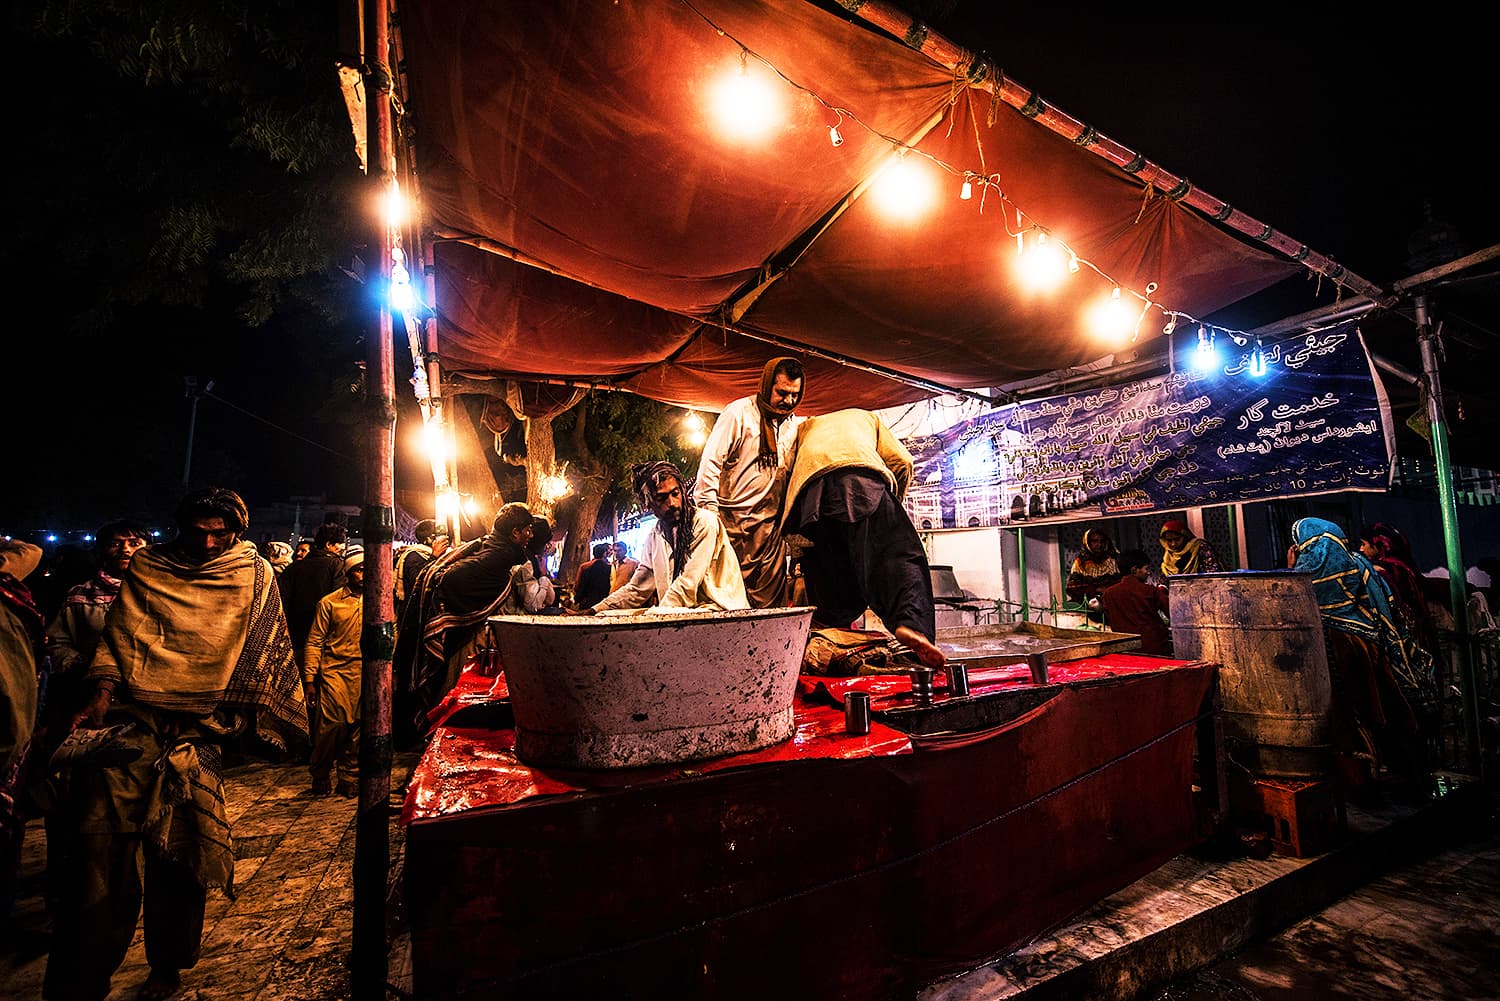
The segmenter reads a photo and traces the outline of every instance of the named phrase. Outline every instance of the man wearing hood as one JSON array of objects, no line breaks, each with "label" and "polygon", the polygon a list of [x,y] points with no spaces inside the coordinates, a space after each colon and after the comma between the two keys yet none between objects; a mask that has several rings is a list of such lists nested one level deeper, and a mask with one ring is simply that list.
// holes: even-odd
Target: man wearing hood
[{"label": "man wearing hood", "polygon": [[787,470],[787,460],[800,420],[792,414],[803,397],[804,377],[802,364],[792,357],[777,357],[765,364],[757,394],[732,401],[719,416],[704,447],[691,500],[699,509],[715,513],[727,531],[742,571],[750,607],[767,608],[785,605],[788,589],[787,552],[778,521]]}]

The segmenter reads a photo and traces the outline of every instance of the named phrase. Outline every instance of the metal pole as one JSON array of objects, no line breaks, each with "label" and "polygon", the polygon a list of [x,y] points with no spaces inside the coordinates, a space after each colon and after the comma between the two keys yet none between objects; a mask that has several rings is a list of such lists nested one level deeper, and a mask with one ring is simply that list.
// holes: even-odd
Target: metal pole
[{"label": "metal pole", "polygon": [[[376,291],[375,336],[366,338],[366,503],[364,508],[365,570],[361,642],[362,654],[360,770],[360,797],[356,826],[352,965],[351,978],[352,996],[360,1001],[385,1001],[388,957],[385,901],[390,864],[389,813],[392,756],[391,699],[394,635],[392,542],[394,537],[394,478],[395,374],[392,320],[388,296],[396,234],[386,219],[368,227],[374,267],[369,269]],[[371,139],[367,187],[371,204],[379,204],[395,173],[395,136],[391,102],[390,27],[387,0],[366,0],[362,12],[366,49],[362,54],[368,135]]]},{"label": "metal pole", "polygon": [[210,380],[205,389],[199,389],[196,376],[185,376],[185,395],[191,400],[190,416],[182,478],[182,484],[185,489],[189,484],[193,450],[194,445],[197,407],[203,393],[211,389],[213,384]]},{"label": "metal pole", "polygon": [[1029,599],[1026,567],[1025,536],[1025,531],[1022,527],[1017,529],[1018,562],[1017,563],[1019,579],[1020,615],[1023,622],[1029,621]]},{"label": "metal pole", "polygon": [[1468,768],[1474,774],[1481,775],[1482,759],[1480,740],[1477,680],[1470,643],[1464,568],[1461,550],[1453,477],[1449,452],[1437,357],[1436,331],[1431,323],[1426,296],[1418,294],[1414,299],[1422,364],[1428,390],[1428,411],[1435,462],[1452,608],[1459,656],[1460,682]]}]

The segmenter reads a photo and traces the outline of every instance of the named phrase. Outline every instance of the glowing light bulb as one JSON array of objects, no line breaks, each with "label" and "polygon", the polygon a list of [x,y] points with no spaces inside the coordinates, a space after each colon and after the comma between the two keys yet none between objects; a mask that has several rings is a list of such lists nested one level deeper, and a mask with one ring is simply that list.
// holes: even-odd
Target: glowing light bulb
[{"label": "glowing light bulb", "polygon": [[1198,344],[1194,353],[1193,366],[1200,371],[1207,371],[1215,367],[1219,361],[1215,335],[1200,324],[1198,328]]},{"label": "glowing light bulb", "polygon": [[691,411],[683,418],[683,425],[690,431],[702,431],[705,427],[705,423],[702,417],[695,411]]},{"label": "glowing light bulb", "polygon": [[1101,302],[1093,309],[1090,317],[1091,325],[1097,336],[1115,346],[1122,346],[1131,333],[1134,319],[1132,312],[1121,299],[1121,288],[1114,286],[1109,298]]},{"label": "glowing light bulb", "polygon": [[[711,103],[718,132],[725,139],[737,142],[747,142],[763,138],[771,132],[781,119],[780,93],[762,73],[752,72],[748,64],[747,53],[742,50],[739,66],[720,77],[710,90]],[[837,128],[830,132],[831,141]]]},{"label": "glowing light bulb", "polygon": [[1265,376],[1267,369],[1266,359],[1261,341],[1258,337],[1250,354],[1248,370],[1251,377],[1260,378]]},{"label": "glowing light bulb", "polygon": [[1038,291],[1048,291],[1058,286],[1067,272],[1066,255],[1056,241],[1049,241],[1046,232],[1040,230],[1032,247],[1018,261],[1020,272],[1028,288]]},{"label": "glowing light bulb", "polygon": [[381,211],[386,224],[389,228],[396,229],[404,225],[407,220],[408,214],[406,200],[400,189],[399,183],[393,179],[381,198]]},{"label": "glowing light bulb", "polygon": [[416,300],[410,281],[410,276],[404,264],[405,256],[400,247],[392,247],[392,266],[388,297],[390,309],[404,314],[410,311]]},{"label": "glowing light bulb", "polygon": [[874,185],[872,193],[878,206],[886,216],[902,221],[913,221],[926,213],[936,199],[935,183],[930,172],[903,152],[881,172]]}]

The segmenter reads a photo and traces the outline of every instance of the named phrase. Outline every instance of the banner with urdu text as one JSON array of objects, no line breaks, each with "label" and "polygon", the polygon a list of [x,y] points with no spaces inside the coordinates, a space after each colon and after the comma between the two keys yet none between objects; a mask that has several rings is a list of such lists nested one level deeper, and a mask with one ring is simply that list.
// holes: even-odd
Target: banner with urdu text
[{"label": "banner with urdu text", "polygon": [[1005,406],[927,437],[907,439],[917,470],[905,504],[918,528],[967,527],[1039,520],[1088,518],[1352,490],[1384,490],[1389,480],[1389,409],[1354,320],[1318,331],[1261,344],[1264,374],[1252,376],[1254,341],[1238,344],[1226,335],[1219,343],[1219,361],[1203,370],[1194,366],[1193,350],[1177,352],[1178,371],[1143,381]]}]

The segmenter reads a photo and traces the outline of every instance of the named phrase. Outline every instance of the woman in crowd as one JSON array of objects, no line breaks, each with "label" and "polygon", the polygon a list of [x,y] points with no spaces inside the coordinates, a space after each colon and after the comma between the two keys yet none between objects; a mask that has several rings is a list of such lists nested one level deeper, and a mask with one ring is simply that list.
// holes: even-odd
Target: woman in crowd
[{"label": "woman in crowd", "polygon": [[1372,792],[1377,765],[1382,762],[1419,794],[1425,790],[1426,768],[1420,725],[1412,703],[1425,700],[1431,685],[1432,656],[1413,643],[1393,613],[1390,587],[1367,559],[1349,548],[1342,528],[1321,518],[1304,518],[1294,523],[1288,566],[1311,574],[1324,628],[1333,694],[1334,739],[1351,792]]},{"label": "woman in crowd", "polygon": [[1212,573],[1220,570],[1215,552],[1207,541],[1192,535],[1185,521],[1178,519],[1172,519],[1165,522],[1160,530],[1159,539],[1163,552],[1160,570],[1163,578],[1181,574]]},{"label": "woman in crowd", "polygon": [[1420,573],[1416,568],[1409,543],[1401,532],[1388,523],[1379,522],[1362,529],[1359,551],[1385,579],[1395,599],[1396,611],[1405,619],[1420,645],[1430,652],[1437,652],[1438,635],[1421,588]]},{"label": "woman in crowd", "polygon": [[1103,532],[1097,529],[1089,529],[1084,533],[1081,550],[1069,570],[1065,590],[1068,599],[1088,606],[1090,619],[1103,621],[1100,596],[1105,589],[1120,581],[1122,574],[1118,561],[1118,553],[1112,540]]}]

